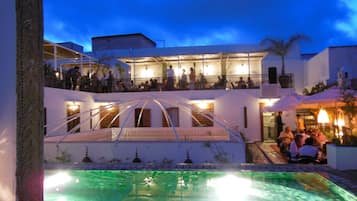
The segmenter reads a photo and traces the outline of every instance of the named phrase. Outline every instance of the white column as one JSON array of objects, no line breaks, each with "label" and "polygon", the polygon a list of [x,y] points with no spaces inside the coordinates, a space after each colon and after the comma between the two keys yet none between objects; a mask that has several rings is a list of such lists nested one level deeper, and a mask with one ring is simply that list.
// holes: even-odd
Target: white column
[{"label": "white column", "polygon": [[53,51],[54,57],[54,70],[58,71],[57,70],[57,46],[58,45],[54,44],[54,53]]},{"label": "white column", "polygon": [[80,72],[81,76],[83,72],[83,56],[84,55],[80,54]]},{"label": "white column", "polygon": [[16,18],[15,1],[11,0],[2,0],[0,8],[0,25],[1,29],[0,34],[0,59],[1,63],[0,84],[0,92],[1,96],[0,101],[0,163],[0,201],[15,201],[16,183],[15,171],[16,169]]},{"label": "white column", "polygon": [[250,54],[248,51],[248,76],[250,77],[251,68],[250,67]]}]

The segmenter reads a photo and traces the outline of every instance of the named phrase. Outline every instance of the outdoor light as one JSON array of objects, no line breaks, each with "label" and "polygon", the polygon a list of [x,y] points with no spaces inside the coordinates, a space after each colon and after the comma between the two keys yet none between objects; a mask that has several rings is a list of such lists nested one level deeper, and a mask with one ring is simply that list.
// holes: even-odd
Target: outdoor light
[{"label": "outdoor light", "polygon": [[48,177],[44,180],[44,189],[47,189],[55,187],[58,188],[58,186],[64,185],[66,183],[72,180],[72,179],[67,173],[63,172],[60,172],[56,174]]},{"label": "outdoor light", "polygon": [[236,74],[238,75],[243,75],[241,74],[246,75],[248,74],[248,66],[246,64],[242,63],[242,64],[236,66]]},{"label": "outdoor light", "polygon": [[324,124],[325,123],[329,123],[329,118],[326,110],[322,108],[321,108],[318,114],[317,122],[320,123]]},{"label": "outdoor light", "polygon": [[213,103],[215,101],[211,100],[194,100],[196,101],[191,101],[191,103],[198,107],[200,109],[208,109],[209,105],[209,103]]},{"label": "outdoor light", "polygon": [[341,129],[344,125],[345,127],[345,122],[343,118],[338,118],[340,119],[335,119],[334,125],[339,127],[340,128],[341,126]]},{"label": "outdoor light", "polygon": [[211,65],[205,65],[203,70],[203,74],[206,75],[214,75],[213,68]]},{"label": "outdoor light", "polygon": [[78,110],[80,106],[79,103],[73,102],[68,102],[68,109],[72,111],[74,111]]},{"label": "outdoor light", "polygon": [[148,78],[152,78],[153,76],[153,70],[152,69],[148,69],[147,65],[144,70],[143,68],[141,72],[141,77]]},{"label": "outdoor light", "polygon": [[253,195],[257,197],[261,197],[261,193],[257,191],[252,188],[252,181],[248,179],[242,178],[240,178],[234,175],[226,175],[226,176],[219,178],[211,179],[207,181],[206,185],[213,188],[219,199],[219,200],[224,201],[225,201],[248,200],[248,196]]}]

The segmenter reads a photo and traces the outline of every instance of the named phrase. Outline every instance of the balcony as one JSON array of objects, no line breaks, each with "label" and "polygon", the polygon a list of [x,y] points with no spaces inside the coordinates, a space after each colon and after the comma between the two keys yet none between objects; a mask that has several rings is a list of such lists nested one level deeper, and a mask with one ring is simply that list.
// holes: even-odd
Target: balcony
[{"label": "balcony", "polygon": [[[107,86],[108,82],[104,80],[94,79],[87,76],[81,76],[77,81],[77,83],[73,83],[68,80],[60,80],[54,71],[53,73],[46,73],[45,78],[45,86],[49,87],[65,89],[73,89],[81,91],[100,93],[123,92],[159,91],[182,90],[192,90],[225,89],[259,89],[263,83],[271,83],[271,80],[268,79],[268,75],[264,74],[238,75],[231,75],[223,76],[219,75],[211,76],[198,76],[194,83],[186,82],[182,81],[179,77],[174,77],[174,85],[171,89],[167,85],[166,78],[160,77],[145,78],[123,79],[120,80],[114,79],[111,87]],[[289,77],[289,82],[286,88],[293,88],[293,74],[287,74]],[[249,76],[251,81],[247,81]]]}]

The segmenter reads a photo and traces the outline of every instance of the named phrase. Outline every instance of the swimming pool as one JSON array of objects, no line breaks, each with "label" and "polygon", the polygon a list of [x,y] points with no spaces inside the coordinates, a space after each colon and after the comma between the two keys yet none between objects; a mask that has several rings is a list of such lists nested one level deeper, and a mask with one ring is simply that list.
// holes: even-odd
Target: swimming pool
[{"label": "swimming pool", "polygon": [[64,171],[46,171],[44,189],[44,200],[47,201],[184,201],[216,201],[259,200],[267,201],[272,200],[276,201],[283,200],[312,200],[316,201],[335,200],[357,200],[355,196],[348,192],[316,173],[260,172],[248,172],[234,171],[230,172],[216,171],[146,171],[120,170],[116,171],[100,170],[76,170]]}]

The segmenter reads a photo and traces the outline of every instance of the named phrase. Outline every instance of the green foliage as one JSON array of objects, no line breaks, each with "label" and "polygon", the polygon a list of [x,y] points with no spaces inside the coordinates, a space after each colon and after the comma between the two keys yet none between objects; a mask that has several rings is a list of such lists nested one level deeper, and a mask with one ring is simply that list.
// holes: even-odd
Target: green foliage
[{"label": "green foliage", "polygon": [[357,107],[355,103],[356,101],[356,97],[355,99],[354,93],[345,89],[343,89],[341,93],[342,93],[342,102],[344,102],[344,106],[340,109],[342,109],[344,113],[349,119],[349,126],[351,130],[352,128],[353,130],[354,126],[352,122],[353,118],[356,116],[357,112]]},{"label": "green foliage", "polygon": [[281,75],[285,75],[285,57],[292,46],[297,42],[301,40],[307,40],[308,38],[307,36],[300,34],[296,34],[292,36],[286,41],[285,41],[281,39],[267,38],[263,40],[262,40],[261,44],[267,46],[266,51],[267,51],[273,54],[280,56],[282,61]]},{"label": "green foliage", "polygon": [[313,95],[321,92],[325,90],[326,88],[327,90],[327,86],[322,82],[319,82],[319,83],[312,87],[310,93],[309,90],[305,88],[303,91],[303,94],[306,95]]}]

